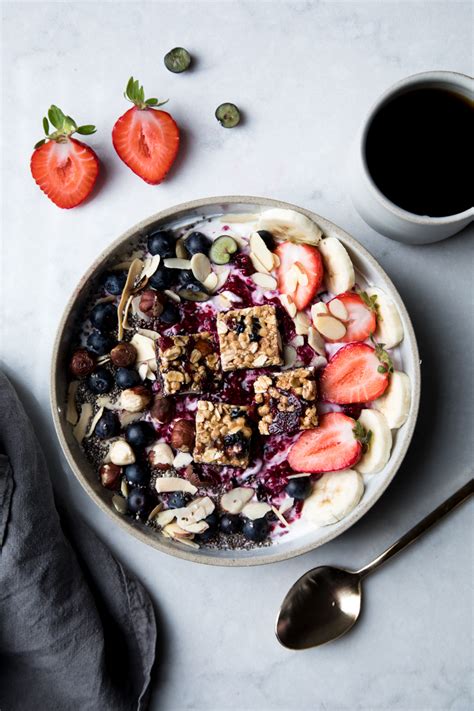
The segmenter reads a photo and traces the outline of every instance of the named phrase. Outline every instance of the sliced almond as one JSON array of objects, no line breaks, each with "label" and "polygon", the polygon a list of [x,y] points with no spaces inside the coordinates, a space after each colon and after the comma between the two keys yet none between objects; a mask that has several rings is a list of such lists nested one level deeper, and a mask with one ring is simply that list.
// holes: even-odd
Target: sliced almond
[{"label": "sliced almond", "polygon": [[275,278],[269,274],[257,272],[253,274],[252,273],[251,277],[255,284],[260,287],[267,290],[275,290],[277,287],[277,282]]},{"label": "sliced almond", "polygon": [[187,532],[197,534],[203,533],[205,531],[209,528],[209,524],[203,520],[195,522],[191,521],[187,521],[183,518],[178,518],[177,523],[181,528]]},{"label": "sliced almond", "polygon": [[251,500],[254,494],[254,490],[246,487],[236,487],[223,495],[221,498],[220,503],[223,510],[232,514],[237,514],[241,512],[246,504]]},{"label": "sliced almond", "polygon": [[198,521],[205,518],[211,514],[215,509],[215,504],[210,497],[206,496],[204,497],[199,497],[192,501],[185,509],[188,513],[188,514],[194,521]]},{"label": "sliced almond", "polygon": [[232,304],[231,303],[223,294],[219,294],[215,297],[214,301],[214,305],[217,309],[219,311],[224,311],[229,310]]},{"label": "sliced almond", "polygon": [[290,294],[294,294],[296,291],[298,286],[298,282],[299,270],[293,264],[286,274],[285,281],[285,287],[286,291]]},{"label": "sliced almond", "polygon": [[99,357],[96,362],[97,362],[98,365],[102,365],[110,361],[110,356],[109,354],[105,354],[105,355]]},{"label": "sliced almond", "polygon": [[164,493],[180,491],[194,495],[197,491],[197,488],[186,479],[178,477],[161,477],[156,480],[155,488],[158,493]]},{"label": "sliced almond", "polygon": [[307,273],[304,267],[301,263],[297,262],[296,261],[294,266],[298,269],[298,284],[302,286],[307,286],[309,283],[309,278]]},{"label": "sliced almond", "polygon": [[271,509],[283,525],[287,528],[291,527],[290,526],[289,524],[283,516],[279,509],[271,505]]},{"label": "sliced almond", "polygon": [[218,285],[218,275],[214,272],[210,272],[203,282],[202,282],[204,286],[208,291],[212,293],[213,292],[217,289]]},{"label": "sliced almond", "polygon": [[325,356],[326,352],[325,343],[320,333],[311,325],[308,330],[308,343],[313,350],[320,356]]},{"label": "sliced almond", "polygon": [[180,512],[186,510],[183,508],[178,508],[174,509],[168,509],[161,511],[156,515],[155,519],[155,523],[162,528],[163,528],[176,519]]},{"label": "sliced almond", "polygon": [[173,467],[177,469],[184,468],[193,461],[193,457],[190,453],[184,452],[178,452],[173,461]]},{"label": "sliced almond", "polygon": [[275,252],[273,252],[273,259],[274,269],[276,269],[280,266],[281,262],[281,261],[277,253]]},{"label": "sliced almond", "polygon": [[343,302],[338,299],[333,299],[328,303],[328,307],[330,314],[337,318],[344,321],[348,319],[348,313],[346,308]]},{"label": "sliced almond", "polygon": [[79,385],[79,381],[72,381],[68,387],[67,401],[66,412],[66,419],[68,423],[72,425],[76,425],[79,418],[79,414],[77,410],[75,397],[76,399],[77,390]]},{"label": "sliced almond", "polygon": [[148,452],[149,456],[152,466],[159,465],[163,465],[172,466],[174,459],[174,455],[172,449],[167,443],[161,442],[154,445]]},{"label": "sliced almond", "polygon": [[261,273],[270,274],[271,270],[267,269],[254,253],[250,252],[249,256],[254,267],[257,272]]},{"label": "sliced almond", "polygon": [[117,512],[123,515],[127,513],[127,503],[126,501],[123,497],[118,495],[114,495],[112,498],[112,503]]},{"label": "sliced almond", "polygon": [[145,278],[149,278],[155,273],[159,266],[161,259],[160,255],[157,254],[145,260],[144,267],[141,275],[140,276],[141,279]]},{"label": "sliced almond", "polygon": [[155,341],[159,338],[160,334],[157,332],[150,329],[146,329],[138,327],[137,326],[136,331],[137,333],[150,339],[154,341]]},{"label": "sliced almond", "polygon": [[124,479],[122,479],[120,486],[120,490],[123,497],[127,499],[129,492],[129,487],[128,482]]},{"label": "sliced almond", "polygon": [[298,335],[307,335],[309,327],[311,322],[307,314],[303,312],[300,312],[295,315],[294,321],[296,333]]},{"label": "sliced almond", "polygon": [[150,513],[147,518],[148,521],[153,521],[162,510],[164,505],[160,502],[154,507]]},{"label": "sliced almond", "polygon": [[181,297],[176,293],[171,290],[164,290],[164,294],[168,296],[171,300],[178,303],[181,302]]},{"label": "sliced almond", "polygon": [[170,523],[164,527],[163,531],[169,534],[173,538],[182,539],[180,538],[185,538],[194,535],[188,532],[183,529],[176,523]]},{"label": "sliced almond", "polygon": [[281,294],[279,297],[281,303],[289,315],[293,318],[296,316],[297,310],[296,306],[293,301],[290,295],[286,294]]},{"label": "sliced almond", "polygon": [[317,302],[317,303],[312,305],[311,308],[311,317],[314,325],[315,321],[315,320],[318,315],[328,314],[328,309],[325,303],[321,302]]},{"label": "sliced almond", "polygon": [[290,475],[286,478],[291,479],[292,479],[311,476],[311,473],[298,473],[296,474]]},{"label": "sliced almond", "polygon": [[78,443],[81,443],[85,436],[88,428],[89,422],[92,416],[93,409],[91,403],[83,403],[81,406],[79,419],[73,429],[73,434]]},{"label": "sliced almond", "polygon": [[192,256],[190,263],[191,269],[194,276],[199,282],[203,283],[210,274],[212,270],[210,261],[206,255],[202,253],[197,253]]},{"label": "sliced almond", "polygon": [[314,324],[316,328],[324,337],[333,341],[338,341],[343,338],[346,332],[346,327],[340,320],[328,315],[320,315],[316,317]]},{"label": "sliced almond", "polygon": [[91,437],[98,422],[102,416],[105,407],[101,406],[90,422],[89,428],[85,436],[86,439]]},{"label": "sliced almond", "polygon": [[175,249],[176,257],[180,259],[187,259],[188,257],[188,253],[184,244],[184,242],[183,238],[181,238],[176,241]]},{"label": "sliced almond", "polygon": [[282,515],[292,508],[294,504],[294,498],[292,497],[286,497],[280,505],[278,509],[279,511]]},{"label": "sliced almond", "polygon": [[264,517],[268,512],[272,510],[272,507],[268,504],[264,502],[250,502],[245,505],[241,511],[242,515],[251,520],[256,520]]},{"label": "sliced almond", "polygon": [[284,368],[290,368],[296,363],[297,357],[297,351],[293,346],[289,345],[285,345],[283,349]]},{"label": "sliced almond", "polygon": [[261,236],[257,232],[253,232],[250,237],[250,248],[255,257],[262,263],[266,270],[270,271],[274,268],[273,253],[269,250]]},{"label": "sliced almond", "polygon": [[118,324],[118,339],[120,342],[123,338],[123,319],[125,307],[128,299],[133,290],[136,278],[141,274],[143,267],[143,262],[139,259],[134,259],[131,263],[128,272],[126,282],[123,289],[119,304],[117,308]]},{"label": "sliced almond", "polygon": [[155,348],[155,344],[154,339],[144,335],[137,333],[135,333],[130,342],[135,348],[137,352],[137,363],[141,363],[145,361],[148,361],[156,357]]},{"label": "sliced almond", "polygon": [[223,287],[229,276],[230,272],[230,268],[228,267],[221,267],[216,270],[216,273],[218,278],[218,282],[216,287],[216,291],[217,290]]},{"label": "sliced almond", "polygon": [[191,269],[191,261],[187,259],[175,258],[164,258],[164,266],[168,268],[174,269],[189,270]]}]

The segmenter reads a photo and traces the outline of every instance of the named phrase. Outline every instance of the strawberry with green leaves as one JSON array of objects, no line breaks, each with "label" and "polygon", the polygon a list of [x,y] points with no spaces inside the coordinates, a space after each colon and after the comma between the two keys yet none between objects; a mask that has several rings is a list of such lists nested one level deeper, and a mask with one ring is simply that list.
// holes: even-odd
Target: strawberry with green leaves
[{"label": "strawberry with green leaves", "polygon": [[167,102],[160,102],[155,98],[145,99],[144,88],[132,76],[127,85],[124,96],[135,105],[119,118],[113,127],[112,136],[113,144],[118,155],[129,168],[145,181],[151,184],[158,184],[163,180],[171,167],[177,155],[179,144],[179,130],[177,125],[170,114],[157,108]]},{"label": "strawberry with green leaves", "polygon": [[[78,126],[72,118],[65,115],[57,106],[52,105],[48,112],[48,118],[43,117],[43,126],[46,137],[37,143],[31,158],[30,165],[32,176],[41,189],[58,207],[67,209],[75,207],[84,201],[92,191],[99,172],[99,161],[94,151],[87,145],[71,136],[75,133],[82,135],[90,135],[96,131],[95,127],[91,125]],[[55,130],[50,132],[50,123]]]}]

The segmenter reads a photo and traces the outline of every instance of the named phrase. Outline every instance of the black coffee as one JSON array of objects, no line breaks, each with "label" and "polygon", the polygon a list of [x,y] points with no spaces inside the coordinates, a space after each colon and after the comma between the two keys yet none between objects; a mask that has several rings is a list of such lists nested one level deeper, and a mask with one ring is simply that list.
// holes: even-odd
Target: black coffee
[{"label": "black coffee", "polygon": [[379,190],[396,205],[415,214],[435,217],[453,215],[473,206],[473,189],[472,172],[474,163],[473,138],[473,103],[459,94],[447,90],[431,88],[423,88],[408,91],[392,99],[380,109],[371,122],[368,129],[365,149],[368,169]]}]

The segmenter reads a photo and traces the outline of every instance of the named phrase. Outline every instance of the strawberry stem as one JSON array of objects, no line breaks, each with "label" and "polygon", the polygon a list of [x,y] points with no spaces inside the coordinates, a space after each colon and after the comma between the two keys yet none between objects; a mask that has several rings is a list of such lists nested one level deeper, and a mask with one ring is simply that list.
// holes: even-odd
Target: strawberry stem
[{"label": "strawberry stem", "polygon": [[[92,125],[84,125],[78,127],[75,121],[70,116],[66,116],[57,106],[51,105],[47,117],[43,117],[42,125],[46,137],[35,144],[34,149],[38,148],[49,140],[59,142],[65,142],[72,134],[77,133],[84,135],[89,135],[96,132],[96,127]],[[56,130],[50,133],[50,123]]]},{"label": "strawberry stem", "polygon": [[139,84],[139,80],[130,77],[124,93],[124,97],[138,108],[143,110],[152,107],[158,107],[166,104],[169,100],[160,101],[156,98],[145,99],[145,94],[143,86]]}]

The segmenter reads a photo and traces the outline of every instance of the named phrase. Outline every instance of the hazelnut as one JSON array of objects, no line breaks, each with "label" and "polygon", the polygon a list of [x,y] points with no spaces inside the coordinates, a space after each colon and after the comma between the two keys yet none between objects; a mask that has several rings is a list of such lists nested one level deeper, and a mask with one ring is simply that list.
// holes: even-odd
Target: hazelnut
[{"label": "hazelnut", "polygon": [[135,348],[131,343],[123,342],[115,346],[110,352],[110,357],[113,364],[118,367],[128,367],[134,364],[137,356],[137,352]]},{"label": "hazelnut", "polygon": [[111,444],[109,451],[109,457],[112,463],[121,466],[131,464],[135,462],[135,456],[132,448],[124,439],[118,439]]},{"label": "hazelnut", "polygon": [[195,426],[193,421],[183,419],[179,419],[174,422],[171,434],[171,438],[170,441],[173,448],[183,452],[190,452],[193,448],[195,436]]},{"label": "hazelnut", "polygon": [[150,464],[153,468],[168,469],[172,466],[174,459],[174,455],[172,449],[168,444],[162,442],[154,445],[148,452],[148,457]]},{"label": "hazelnut", "polygon": [[141,412],[147,407],[151,400],[151,395],[148,389],[144,386],[139,385],[122,391],[120,403],[122,408],[128,412],[133,413]]},{"label": "hazelnut", "polygon": [[174,403],[172,399],[159,395],[155,395],[153,403],[150,409],[150,413],[153,419],[157,420],[160,424],[164,424],[170,422],[173,416],[174,410]]},{"label": "hazelnut", "polygon": [[144,314],[152,318],[156,318],[160,316],[163,311],[164,305],[164,300],[160,294],[152,290],[147,290],[142,292],[139,304],[139,310]]},{"label": "hazelnut", "polygon": [[122,471],[121,467],[115,464],[111,463],[106,463],[101,466],[99,471],[100,477],[101,482],[104,487],[113,490],[118,488],[119,479]]},{"label": "hazelnut", "polygon": [[77,377],[85,377],[92,373],[95,367],[95,357],[87,350],[82,348],[75,351],[72,356],[70,363],[70,370],[73,375]]}]

